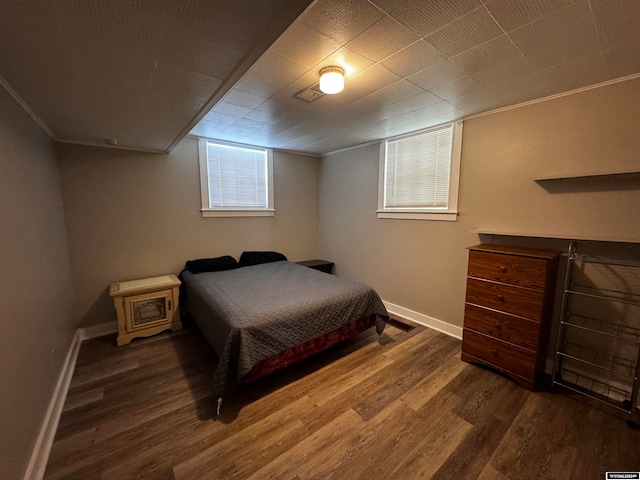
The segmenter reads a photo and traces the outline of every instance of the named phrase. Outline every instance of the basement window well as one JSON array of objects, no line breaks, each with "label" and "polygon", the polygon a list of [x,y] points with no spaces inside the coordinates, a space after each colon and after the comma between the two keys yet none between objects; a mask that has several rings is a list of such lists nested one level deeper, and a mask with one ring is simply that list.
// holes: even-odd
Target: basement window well
[{"label": "basement window well", "polygon": [[378,218],[433,220],[457,221],[458,192],[463,122],[459,121],[384,140],[380,143],[380,149]]},{"label": "basement window well", "polygon": [[263,148],[225,142],[199,137],[199,156],[201,187],[202,217],[275,216],[273,195],[273,157],[272,150]]}]

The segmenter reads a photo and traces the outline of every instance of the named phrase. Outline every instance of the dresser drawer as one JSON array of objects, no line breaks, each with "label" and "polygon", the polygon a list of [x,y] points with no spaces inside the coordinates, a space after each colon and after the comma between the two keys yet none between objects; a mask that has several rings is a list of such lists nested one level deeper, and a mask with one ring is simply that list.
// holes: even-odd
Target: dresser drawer
[{"label": "dresser drawer", "polygon": [[513,344],[535,351],[538,347],[538,341],[540,329],[540,323],[485,308],[470,304],[466,304],[465,309],[464,326],[477,332],[482,333]]},{"label": "dresser drawer", "polygon": [[542,316],[544,292],[506,285],[472,278],[468,278],[467,283],[466,302],[487,307],[504,312],[523,317],[540,322]]},{"label": "dresser drawer", "polygon": [[489,366],[494,366],[528,379],[534,379],[535,375],[536,359],[536,353],[496,339],[485,335],[474,332],[465,328],[463,331],[463,338],[462,351],[475,357],[482,362],[486,362]]},{"label": "dresser drawer", "polygon": [[496,281],[524,287],[539,289],[544,289],[547,276],[547,270],[548,262],[544,259],[472,250],[469,253],[468,276]]}]

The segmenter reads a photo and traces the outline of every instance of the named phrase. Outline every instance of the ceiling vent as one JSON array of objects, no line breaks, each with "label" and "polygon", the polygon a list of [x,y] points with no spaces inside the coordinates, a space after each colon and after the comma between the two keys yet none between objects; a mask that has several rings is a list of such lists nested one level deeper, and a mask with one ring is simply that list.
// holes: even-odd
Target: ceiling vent
[{"label": "ceiling vent", "polygon": [[300,91],[293,95],[293,97],[304,101],[308,103],[311,103],[326,95],[322,92],[321,92],[319,87],[319,83],[317,83]]}]

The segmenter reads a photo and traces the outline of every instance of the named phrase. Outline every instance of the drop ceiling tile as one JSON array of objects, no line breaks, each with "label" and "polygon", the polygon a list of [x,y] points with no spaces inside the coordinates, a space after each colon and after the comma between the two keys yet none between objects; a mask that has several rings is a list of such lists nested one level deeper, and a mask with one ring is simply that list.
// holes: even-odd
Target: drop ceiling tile
[{"label": "drop ceiling tile", "polygon": [[277,118],[288,113],[294,109],[290,105],[280,102],[274,99],[269,99],[258,107],[256,110],[267,112],[275,118]]},{"label": "drop ceiling tile", "polygon": [[580,3],[513,31],[509,33],[510,38],[531,64],[538,68],[547,68],[590,53],[599,50],[598,38],[594,27],[588,3]]},{"label": "drop ceiling tile", "polygon": [[209,112],[204,118],[204,120],[215,123],[228,126],[235,122],[240,117],[236,115],[230,115],[219,112],[214,109]]},{"label": "drop ceiling tile", "polygon": [[502,63],[511,58],[520,55],[518,51],[506,35],[502,35],[476,47],[470,49],[451,58],[450,61],[463,69],[469,75]]},{"label": "drop ceiling tile", "polygon": [[[278,96],[284,96],[284,95],[292,97],[298,92],[311,86],[317,85],[319,81],[319,69],[311,68],[305,72],[305,73],[286,85],[279,91]],[[301,100],[296,99],[296,103]]]},{"label": "drop ceiling tile", "polygon": [[557,86],[562,90],[566,91],[603,82],[612,78],[606,59],[602,52],[597,52],[562,64],[543,71],[550,83]]},{"label": "drop ceiling tile", "polygon": [[398,103],[405,99],[412,97],[421,93],[426,93],[425,90],[412,83],[407,80],[403,79],[387,87],[385,87],[371,94],[373,96],[378,96],[388,103]]},{"label": "drop ceiling tile", "polygon": [[300,22],[294,22],[269,49],[308,67],[313,66],[326,57],[341,47],[341,44],[335,40]]},{"label": "drop ceiling tile", "polygon": [[323,113],[331,112],[348,104],[366,95],[367,92],[359,87],[360,86],[345,84],[345,90],[335,95],[325,95],[318,100],[306,105],[304,108],[310,112]]},{"label": "drop ceiling tile", "polygon": [[356,118],[365,115],[373,115],[380,109],[393,104],[393,102],[389,102],[385,98],[375,94],[370,94],[359,98],[337,109],[336,110],[336,115],[340,115],[340,118]]},{"label": "drop ceiling tile", "polygon": [[292,140],[297,140],[316,133],[318,128],[313,122],[309,122],[297,126],[289,130],[282,135],[281,136],[285,135]]},{"label": "drop ceiling tile", "polygon": [[409,76],[444,60],[444,59],[433,47],[422,40],[419,40],[382,61],[383,66],[392,72],[403,77]]},{"label": "drop ceiling tile", "polygon": [[461,77],[465,75],[463,70],[449,61],[445,61],[437,64],[407,78],[407,79],[416,85],[426,90],[429,90],[443,84]]},{"label": "drop ceiling tile", "polygon": [[448,100],[449,103],[462,110],[468,115],[475,113],[486,111],[496,108],[501,105],[500,100],[494,95],[485,89],[481,89],[452,98]]},{"label": "drop ceiling tile", "polygon": [[318,2],[311,7],[300,17],[300,21],[321,33],[334,39],[343,45],[350,41],[367,28],[375,23],[385,15],[382,11],[366,0],[323,0],[322,2]]},{"label": "drop ceiling tile", "polygon": [[371,3],[375,4],[379,8],[388,13],[392,11],[399,6],[408,0],[371,0]]},{"label": "drop ceiling tile", "polygon": [[404,27],[390,17],[386,16],[365,30],[345,45],[350,49],[366,57],[375,61],[380,61],[398,51],[417,41],[419,37],[405,29]]},{"label": "drop ceiling tile", "polygon": [[253,109],[229,103],[223,101],[218,103],[212,110],[212,112],[218,113],[238,118],[240,118],[249,113]]},{"label": "drop ceiling tile", "polygon": [[370,93],[388,86],[402,79],[401,77],[391,72],[379,64],[377,64],[363,72],[346,81],[345,89],[354,88],[364,94]]},{"label": "drop ceiling tile", "polygon": [[622,77],[640,72],[640,55],[637,54],[640,50],[640,41],[630,42],[630,43],[615,47],[604,52],[607,62],[612,73],[616,77]]},{"label": "drop ceiling tile", "polygon": [[308,105],[311,105],[303,100],[294,96],[295,91],[289,91],[287,87],[271,97],[271,99],[283,104],[285,104],[295,109],[305,110]]},{"label": "drop ceiling tile", "polygon": [[601,0],[592,0],[591,3],[594,19],[604,48],[610,48],[632,42],[640,38],[640,2],[633,0],[608,0],[605,2]]},{"label": "drop ceiling tile", "polygon": [[441,102],[442,100],[441,98],[427,91],[423,91],[418,94],[404,99],[397,102],[399,105],[407,107],[413,110],[422,108]]},{"label": "drop ceiling tile", "polygon": [[457,112],[459,109],[455,106],[450,103],[445,101],[442,101],[435,104],[424,107],[413,112],[419,114],[423,118],[427,119],[445,114]]},{"label": "drop ceiling tile", "polygon": [[275,123],[271,123],[266,125],[258,131],[261,136],[268,138],[273,138],[278,136],[289,130],[293,127],[286,124],[282,125]]},{"label": "drop ceiling tile", "polygon": [[283,125],[287,124],[290,125],[289,129],[307,122],[309,118],[309,112],[299,108],[295,108],[278,119],[275,123],[279,125]]},{"label": "drop ceiling tile", "polygon": [[[161,56],[166,58],[174,66],[179,57],[188,62],[186,66],[191,70],[205,75],[224,80],[231,72],[235,70],[240,63],[244,55],[242,51],[236,48],[205,40],[194,35],[193,32],[185,32],[183,44],[179,45],[171,43],[163,48]],[[194,53],[188,57],[184,55],[185,47]]]},{"label": "drop ceiling tile", "polygon": [[397,104],[392,104],[381,108],[375,111],[374,116],[379,119],[384,120],[396,117],[412,111],[412,109],[408,107]]},{"label": "drop ceiling tile", "polygon": [[363,56],[348,48],[342,47],[316,64],[313,69],[317,76],[316,80],[319,80],[319,71],[322,67],[334,65],[342,67],[345,71],[345,79],[348,79],[372,66],[375,62],[367,57]]},{"label": "drop ceiling tile", "polygon": [[226,140],[231,141],[235,141],[237,137],[242,138],[255,133],[256,129],[239,126],[234,124],[227,127],[222,133],[225,137]]},{"label": "drop ceiling tile", "polygon": [[424,39],[441,53],[447,57],[451,57],[499,36],[503,33],[489,13],[482,7],[476,9],[464,16],[457,19]]},{"label": "drop ceiling tile", "polygon": [[269,123],[274,121],[282,115],[276,115],[268,111],[261,110],[257,109],[254,109],[243,117],[249,119],[264,123]]},{"label": "drop ceiling tile", "polygon": [[234,89],[253,94],[262,97],[269,98],[282,89],[283,85],[278,81],[274,79],[263,77],[256,73],[249,71],[235,84]]},{"label": "drop ceiling tile", "polygon": [[285,148],[286,145],[291,142],[296,141],[299,137],[295,132],[287,131],[283,133],[272,138],[271,143],[275,145],[278,148]]},{"label": "drop ceiling tile", "polygon": [[308,144],[318,140],[317,136],[314,134],[309,134],[281,144],[281,148],[288,150],[304,150]]},{"label": "drop ceiling tile", "polygon": [[471,75],[474,80],[484,87],[498,83],[512,78],[521,76],[532,73],[536,70],[534,68],[523,56],[519,55],[475,73]]},{"label": "drop ceiling tile", "polygon": [[476,0],[409,0],[403,3],[390,13],[390,16],[407,27],[419,36],[423,37],[428,35],[443,27],[453,21],[457,18],[470,12],[480,6],[480,2]]},{"label": "drop ceiling tile", "polygon": [[260,77],[276,80],[278,83],[286,85],[305,73],[309,68],[284,56],[272,50],[268,50],[251,68],[251,73]]},{"label": "drop ceiling tile", "polygon": [[236,46],[241,49],[245,49],[249,47],[251,40],[251,26],[256,25],[257,19],[255,14],[258,10],[251,11],[247,10],[248,14],[246,18],[247,23],[245,28],[240,29],[227,19],[234,14],[235,5],[224,2],[188,2],[178,2],[169,9],[173,17],[171,20],[172,28],[181,31],[191,32],[196,35],[208,39],[215,39],[216,43],[230,47]]},{"label": "drop ceiling tile", "polygon": [[379,125],[387,131],[390,129],[405,127],[408,125],[415,124],[416,122],[423,121],[425,118],[424,114],[420,112],[413,111],[408,113],[397,116],[390,119],[380,121]]},{"label": "drop ceiling tile", "polygon": [[463,117],[466,113],[462,110],[454,107],[451,111],[440,114],[426,119],[419,125],[414,125],[413,128],[423,129],[432,127],[455,121]]},{"label": "drop ceiling tile", "polygon": [[471,92],[479,89],[482,87],[471,78],[467,76],[462,77],[429,90],[429,92],[444,100],[445,100]]},{"label": "drop ceiling tile", "polygon": [[493,0],[485,2],[487,9],[503,29],[508,32],[527,24],[538,20],[557,11],[572,5],[578,1],[585,1],[583,0],[529,0],[525,1],[513,0]]},{"label": "drop ceiling tile", "polygon": [[205,137],[214,138],[222,132],[229,125],[208,121],[206,118],[201,121],[191,130],[190,134]]},{"label": "drop ceiling tile", "polygon": [[525,98],[529,98],[531,93],[542,90],[549,91],[554,90],[550,87],[548,77],[541,71],[537,71],[532,73],[508,79],[489,86],[485,89],[497,97],[504,100],[512,97]]},{"label": "drop ceiling tile", "polygon": [[244,117],[231,124],[235,127],[248,128],[256,130],[263,128],[268,122],[259,121],[245,117]]},{"label": "drop ceiling tile", "polygon": [[228,94],[223,97],[223,102],[247,108],[252,109],[256,108],[267,100],[267,98],[238,90],[233,88]]},{"label": "drop ceiling tile", "polygon": [[537,100],[562,92],[557,87],[548,84],[528,90],[520,90],[516,87],[511,94],[504,95],[500,98],[505,105],[514,105]]}]

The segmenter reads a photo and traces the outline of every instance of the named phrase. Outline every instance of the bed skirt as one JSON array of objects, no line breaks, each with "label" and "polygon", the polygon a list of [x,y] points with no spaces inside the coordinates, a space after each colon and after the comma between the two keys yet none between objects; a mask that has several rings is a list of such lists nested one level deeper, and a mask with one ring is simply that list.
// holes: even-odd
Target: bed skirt
[{"label": "bed skirt", "polygon": [[241,380],[241,384],[247,384],[287,367],[338,344],[367,330],[375,325],[375,315],[370,315],[343,326],[333,331],[293,347],[278,354],[265,359],[257,363]]}]

